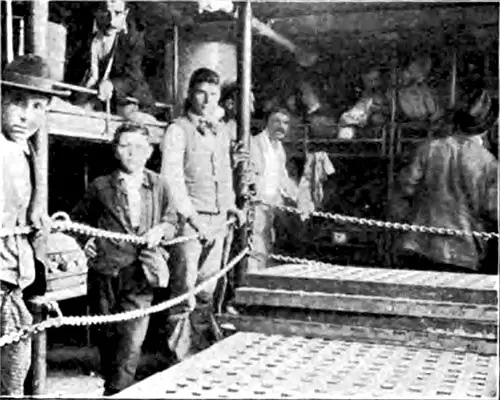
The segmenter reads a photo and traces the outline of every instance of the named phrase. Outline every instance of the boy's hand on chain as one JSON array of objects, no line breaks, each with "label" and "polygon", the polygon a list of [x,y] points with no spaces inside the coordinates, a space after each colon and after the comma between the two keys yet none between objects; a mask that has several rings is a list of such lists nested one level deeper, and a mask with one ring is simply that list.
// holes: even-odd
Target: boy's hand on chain
[{"label": "boy's hand on chain", "polygon": [[95,238],[92,238],[86,242],[83,249],[85,255],[88,259],[92,259],[96,257],[97,255],[97,247],[96,243]]},{"label": "boy's hand on chain", "polygon": [[165,231],[163,226],[158,225],[152,228],[147,232],[143,236],[146,242],[147,248],[153,248],[158,246],[164,235]]}]

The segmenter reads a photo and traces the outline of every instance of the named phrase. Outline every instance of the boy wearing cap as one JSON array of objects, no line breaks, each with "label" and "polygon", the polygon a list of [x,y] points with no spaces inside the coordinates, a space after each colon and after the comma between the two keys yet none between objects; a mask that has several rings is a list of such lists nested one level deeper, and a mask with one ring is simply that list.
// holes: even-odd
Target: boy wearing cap
[{"label": "boy wearing cap", "polygon": [[[143,246],[121,241],[98,238],[89,240],[84,247],[87,257],[91,259],[89,267],[89,292],[90,306],[94,314],[110,314],[150,307],[152,301],[154,287],[168,287],[169,273],[167,264],[168,254],[160,245],[160,240],[172,238],[176,232],[177,215],[170,205],[168,187],[159,175],[145,168],[146,164],[152,153],[152,146],[149,142],[147,128],[137,125],[125,124],[117,129],[113,143],[115,154],[119,167],[109,175],[97,178],[90,186],[83,199],[72,212],[73,219],[104,230],[143,236],[147,244]],[[142,346],[148,327],[149,317],[145,317],[102,326],[96,331],[101,360],[101,373],[105,381],[105,395],[112,395],[133,384]]]},{"label": "boy wearing cap", "polygon": [[[0,336],[4,336],[32,323],[32,317],[23,300],[23,291],[35,281],[35,263],[46,261],[43,246],[48,219],[40,198],[43,172],[35,168],[38,152],[35,145],[36,134],[44,134],[42,128],[45,122],[45,111],[52,96],[68,95],[70,93],[54,90],[49,66],[40,56],[26,55],[16,59],[4,68],[1,81],[2,99],[2,133],[0,137],[0,227],[7,230],[29,225],[35,229],[34,234],[14,236],[8,235],[0,238]],[[31,361],[31,341],[29,338],[1,348],[1,377],[0,394],[10,396],[24,395],[24,383]]]},{"label": "boy wearing cap", "polygon": [[[466,110],[459,110],[454,117],[456,128],[453,135],[429,140],[418,147],[411,163],[402,170],[399,176],[398,187],[394,197],[393,214],[395,220],[412,224],[467,231],[488,231],[490,226],[496,226],[498,218],[497,210],[498,198],[498,163],[494,156],[484,147],[485,136],[498,119],[498,105],[484,90],[472,98]],[[414,232],[404,232],[396,245],[403,268],[458,272],[482,272],[492,268],[497,274],[498,266],[486,265],[487,241],[470,236],[442,235]]]}]

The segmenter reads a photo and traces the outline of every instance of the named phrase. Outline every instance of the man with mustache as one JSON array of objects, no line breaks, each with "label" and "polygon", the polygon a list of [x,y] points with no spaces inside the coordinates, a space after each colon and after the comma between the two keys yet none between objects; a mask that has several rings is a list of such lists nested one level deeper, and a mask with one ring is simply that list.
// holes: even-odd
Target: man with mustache
[{"label": "man with mustache", "polygon": [[[39,154],[35,139],[37,135],[44,134],[42,128],[45,122],[45,111],[53,95],[69,95],[69,93],[54,90],[49,66],[41,57],[34,55],[28,55],[17,58],[3,69],[1,84],[1,92],[2,132],[0,136],[0,228],[10,229],[30,225],[36,230],[29,235],[0,237],[0,337],[16,331],[22,326],[29,326],[34,321],[23,300],[23,292],[35,282],[36,262],[45,262],[44,244],[49,221],[39,197],[41,190],[41,173],[35,169],[35,161]],[[29,338],[1,348],[1,375],[0,396],[23,396],[24,384],[31,361],[31,341]]]},{"label": "man with mustache", "polygon": [[275,221],[278,211],[276,207],[283,204],[287,200],[296,202],[298,188],[289,176],[286,166],[286,154],[281,142],[289,132],[290,114],[285,108],[273,108],[269,114],[266,127],[260,134],[251,137],[250,146],[250,163],[258,201],[266,204],[256,205],[255,212],[253,239],[253,247],[256,253],[248,260],[248,271],[260,270],[266,267],[267,257],[271,252],[276,239],[275,226]]}]

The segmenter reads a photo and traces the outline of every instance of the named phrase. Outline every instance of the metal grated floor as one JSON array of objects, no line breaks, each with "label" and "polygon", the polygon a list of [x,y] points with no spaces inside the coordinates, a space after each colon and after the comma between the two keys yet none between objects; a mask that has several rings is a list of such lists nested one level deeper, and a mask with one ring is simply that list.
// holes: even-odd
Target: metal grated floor
[{"label": "metal grated floor", "polygon": [[427,350],[395,345],[359,343],[318,338],[310,339],[296,336],[268,335],[257,333],[239,332],[186,361],[141,382],[115,396],[122,398],[290,398],[374,397],[383,398],[495,398],[497,394],[498,361],[496,356],[482,356],[475,354],[436,350]]}]

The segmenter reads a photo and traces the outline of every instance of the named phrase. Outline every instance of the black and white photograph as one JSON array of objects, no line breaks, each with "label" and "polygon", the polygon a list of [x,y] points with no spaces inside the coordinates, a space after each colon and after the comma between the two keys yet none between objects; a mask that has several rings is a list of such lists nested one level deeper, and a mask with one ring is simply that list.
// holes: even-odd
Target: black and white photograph
[{"label": "black and white photograph", "polygon": [[499,91],[499,1],[455,1],[119,0],[0,0],[1,39],[0,230],[0,398],[253,399],[492,399],[499,397]]}]

